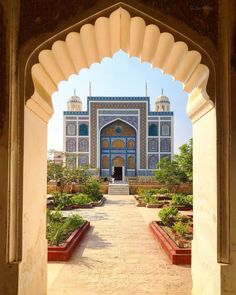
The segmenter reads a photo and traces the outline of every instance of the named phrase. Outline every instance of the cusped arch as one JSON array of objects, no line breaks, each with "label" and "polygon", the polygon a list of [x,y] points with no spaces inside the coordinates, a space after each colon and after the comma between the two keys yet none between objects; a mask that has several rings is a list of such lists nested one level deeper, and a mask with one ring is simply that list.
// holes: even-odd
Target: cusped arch
[{"label": "cusped arch", "polygon": [[197,110],[201,111],[212,108],[213,104],[210,100],[206,90],[209,74],[209,68],[205,65],[201,63],[201,54],[195,50],[190,50],[185,42],[179,41],[175,41],[174,36],[168,32],[161,32],[158,26],[154,24],[146,24],[143,18],[138,16],[131,17],[128,11],[121,7],[111,13],[109,17],[98,17],[94,24],[85,24],[81,27],[79,32],[73,31],[67,34],[65,40],[59,40],[55,41],[50,49],[45,49],[40,52],[38,58],[38,62],[32,66],[31,72],[35,90],[31,100],[27,103],[31,108],[41,106],[49,118],[52,113],[51,95],[57,90],[57,86],[61,81],[66,80],[73,74],[78,74],[83,68],[88,67],[97,62],[101,62],[104,57],[112,57],[113,54],[120,50],[127,52],[130,56],[138,57],[142,61],[149,62],[154,67],[160,68],[165,74],[169,74],[182,83],[184,89],[189,95],[189,99],[187,107],[188,114],[192,117]]},{"label": "cusped arch", "polygon": [[112,161],[112,166],[117,167],[124,167],[125,165],[125,160],[124,158],[120,156],[117,156],[113,158]]}]

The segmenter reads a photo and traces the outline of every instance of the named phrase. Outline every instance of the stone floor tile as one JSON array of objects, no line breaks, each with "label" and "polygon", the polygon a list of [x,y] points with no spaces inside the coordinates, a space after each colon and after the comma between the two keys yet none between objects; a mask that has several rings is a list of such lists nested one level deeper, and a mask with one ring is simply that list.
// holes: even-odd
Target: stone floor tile
[{"label": "stone floor tile", "polygon": [[[76,211],[90,221],[92,226],[80,246],[77,248],[70,261],[65,263],[48,263],[48,295],[127,295],[170,295],[174,294],[179,295],[187,295],[191,294],[191,270],[189,266],[181,266],[171,265],[167,257],[159,245],[156,243],[148,229],[148,223],[153,220],[157,220],[159,209],[145,208],[135,207],[133,196],[106,196],[107,201],[104,206],[91,209],[77,209]],[[63,214],[68,215],[72,213],[68,211]]]}]

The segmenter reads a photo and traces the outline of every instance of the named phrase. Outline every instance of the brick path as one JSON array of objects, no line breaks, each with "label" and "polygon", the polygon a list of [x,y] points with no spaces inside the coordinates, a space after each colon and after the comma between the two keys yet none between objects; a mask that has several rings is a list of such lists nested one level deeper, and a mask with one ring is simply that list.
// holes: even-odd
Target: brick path
[{"label": "brick path", "polygon": [[147,227],[148,222],[156,218],[158,209],[153,209],[139,208],[135,207],[133,197],[131,196],[107,196],[107,201],[105,206],[91,209],[76,210],[87,219],[91,221],[92,228],[74,254],[69,262],[65,263],[48,263],[48,295],[140,295],[184,295],[191,294],[191,270],[189,266],[179,266],[171,265],[165,254],[159,246],[155,242]]}]

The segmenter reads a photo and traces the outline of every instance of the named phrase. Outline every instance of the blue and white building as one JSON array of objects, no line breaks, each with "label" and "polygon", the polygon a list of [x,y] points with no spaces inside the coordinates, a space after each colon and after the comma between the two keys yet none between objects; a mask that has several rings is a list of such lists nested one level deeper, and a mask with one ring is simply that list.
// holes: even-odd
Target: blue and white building
[{"label": "blue and white building", "polygon": [[74,94],[67,102],[67,111],[64,111],[64,151],[66,154],[66,162],[75,166],[88,165],[92,168],[98,168],[101,176],[108,177],[114,174],[116,179],[124,180],[128,177],[151,175],[154,168],[156,170],[156,164],[161,158],[166,156],[172,158],[173,154],[174,138],[174,114],[170,109],[170,102],[168,97],[162,95],[157,98],[155,104],[155,111],[150,111],[150,97],[103,97],[89,96],[87,99],[87,111],[82,111],[82,103],[80,98]]}]

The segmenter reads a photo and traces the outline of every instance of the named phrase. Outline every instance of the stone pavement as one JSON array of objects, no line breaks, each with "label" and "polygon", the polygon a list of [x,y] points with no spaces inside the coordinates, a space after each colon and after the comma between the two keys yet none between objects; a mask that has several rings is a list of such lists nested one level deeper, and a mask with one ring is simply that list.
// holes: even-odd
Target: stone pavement
[{"label": "stone pavement", "polygon": [[157,219],[158,209],[137,208],[134,204],[133,196],[121,196],[106,196],[107,200],[104,206],[91,209],[80,209],[76,210],[87,219],[91,221],[91,228],[81,244],[73,255],[70,261],[65,263],[48,263],[48,295],[145,295],[184,295],[191,294],[191,270],[189,266],[181,266],[171,265],[163,250],[157,245],[147,227],[149,221]]}]

